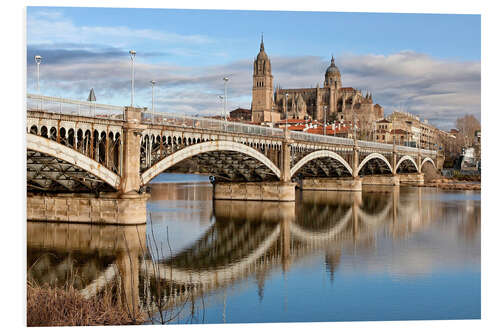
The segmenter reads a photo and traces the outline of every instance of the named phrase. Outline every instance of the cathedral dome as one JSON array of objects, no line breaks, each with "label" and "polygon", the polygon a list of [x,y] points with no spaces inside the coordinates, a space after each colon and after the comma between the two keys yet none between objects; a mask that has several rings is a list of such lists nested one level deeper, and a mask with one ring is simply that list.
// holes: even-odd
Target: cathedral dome
[{"label": "cathedral dome", "polygon": [[332,87],[336,89],[340,89],[342,85],[341,82],[341,75],[339,70],[336,66],[335,64],[334,57],[332,56],[330,65],[327,69],[325,73],[325,81],[324,86],[327,87]]},{"label": "cathedral dome", "polygon": [[340,76],[340,72],[339,70],[336,66],[334,61],[334,57],[332,56],[331,60],[331,64],[330,65],[327,69],[325,74],[327,75],[330,74],[339,74]]}]

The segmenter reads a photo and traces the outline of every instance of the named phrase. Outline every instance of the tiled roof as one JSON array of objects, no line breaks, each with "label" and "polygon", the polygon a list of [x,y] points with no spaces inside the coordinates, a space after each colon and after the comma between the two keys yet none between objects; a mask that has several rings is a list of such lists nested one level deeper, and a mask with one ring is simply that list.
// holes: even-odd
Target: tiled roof
[{"label": "tiled roof", "polygon": [[303,131],[306,126],[307,125],[300,124],[298,125],[292,125],[288,127],[289,130],[298,131]]},{"label": "tiled roof", "polygon": [[251,113],[251,110],[250,109],[238,108],[236,109],[235,109],[229,112],[231,113],[237,111],[248,113]]},{"label": "tiled roof", "polygon": [[[331,124],[330,126],[327,125],[326,131],[326,135],[333,135],[342,133],[346,133],[348,132],[348,128],[346,127],[337,128],[336,130],[332,128]],[[306,130],[307,133],[314,134],[322,134],[324,133],[323,126],[319,126],[315,128],[310,128]]]}]

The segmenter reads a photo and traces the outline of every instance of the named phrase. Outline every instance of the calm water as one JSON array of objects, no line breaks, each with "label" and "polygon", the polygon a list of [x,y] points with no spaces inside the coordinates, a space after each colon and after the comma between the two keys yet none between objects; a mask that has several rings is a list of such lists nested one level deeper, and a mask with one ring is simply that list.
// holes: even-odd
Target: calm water
[{"label": "calm water", "polygon": [[[70,270],[77,273],[76,287],[84,290],[110,267],[125,260],[120,239],[128,236],[127,251],[137,258],[137,269],[129,272],[139,276],[136,288],[143,306],[163,297],[167,305],[162,314],[174,323],[225,323],[335,321],[436,319],[480,319],[480,192],[445,192],[434,189],[401,187],[374,187],[360,193],[336,192],[297,192],[296,203],[211,201],[212,187],[203,176],[161,175],[154,182],[148,207],[150,219],[146,227],[105,227],[40,223],[28,223],[28,258],[29,276],[41,282],[61,283]],[[155,267],[165,282],[157,284],[150,276]],[[151,253],[145,257],[140,250],[147,243]],[[155,317],[159,321],[161,317],[156,311]]]}]

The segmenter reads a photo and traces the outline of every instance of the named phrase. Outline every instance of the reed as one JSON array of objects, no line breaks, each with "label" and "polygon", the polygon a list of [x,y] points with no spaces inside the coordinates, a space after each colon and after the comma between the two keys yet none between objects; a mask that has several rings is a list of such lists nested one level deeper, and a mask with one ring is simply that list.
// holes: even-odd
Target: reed
[{"label": "reed", "polygon": [[40,326],[88,326],[111,325],[131,325],[143,323],[145,318],[142,317],[138,318],[131,316],[129,312],[121,303],[116,301],[116,296],[109,287],[92,297],[87,299],[82,296],[79,291],[69,284],[61,287],[46,285],[41,286],[29,281],[27,285],[27,327]]}]

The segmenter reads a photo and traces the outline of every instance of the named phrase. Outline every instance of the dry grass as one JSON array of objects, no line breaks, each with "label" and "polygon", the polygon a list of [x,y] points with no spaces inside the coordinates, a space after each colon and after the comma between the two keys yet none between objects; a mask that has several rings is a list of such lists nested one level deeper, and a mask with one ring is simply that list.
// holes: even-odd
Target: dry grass
[{"label": "dry grass", "polygon": [[89,299],[85,299],[78,291],[71,286],[63,288],[49,286],[47,285],[42,287],[28,283],[27,290],[27,326],[31,327],[36,326],[86,326],[109,325],[125,325],[140,324],[145,320],[134,318],[130,315],[126,308],[114,301],[114,297],[110,291],[105,291]]}]

